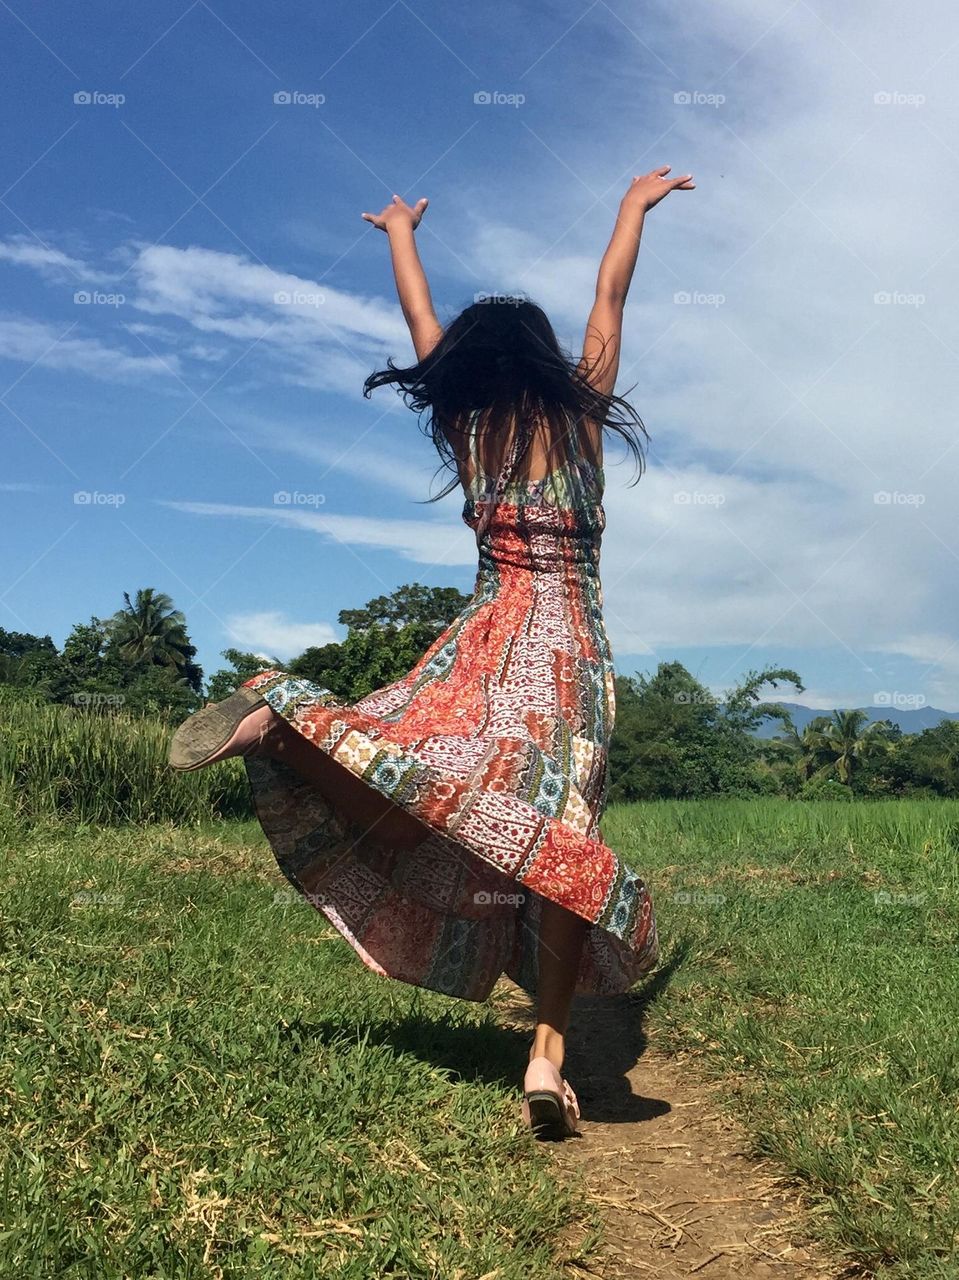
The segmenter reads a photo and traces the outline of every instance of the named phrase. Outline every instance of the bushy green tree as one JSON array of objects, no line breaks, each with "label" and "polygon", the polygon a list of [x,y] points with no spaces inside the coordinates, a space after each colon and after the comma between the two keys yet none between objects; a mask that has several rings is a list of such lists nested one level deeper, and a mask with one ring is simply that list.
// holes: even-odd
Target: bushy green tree
[{"label": "bushy green tree", "polygon": [[312,647],[287,665],[289,672],[322,685],[342,700],[352,702],[400,678],[412,668],[425,651],[471,599],[454,588],[431,588],[415,583],[403,586],[389,596],[377,597],[361,609],[343,610],[338,615],[339,624],[349,627],[344,642]]},{"label": "bushy green tree", "polygon": [[761,701],[762,687],[787,682],[802,690],[800,677],[792,670],[775,668],[750,673],[720,701],[678,662],[660,663],[654,676],[618,677],[616,723],[610,749],[610,798],[616,801],[740,794],[768,793],[771,788],[769,766],[765,763],[755,731],[766,716],[783,717],[782,707]]},{"label": "bushy green tree", "polygon": [[281,669],[283,665],[277,658],[268,658],[233,648],[228,648],[220,653],[231,665],[215,672],[208,682],[206,697],[211,702],[219,702],[228,697],[247,681],[260,672],[274,668]]}]

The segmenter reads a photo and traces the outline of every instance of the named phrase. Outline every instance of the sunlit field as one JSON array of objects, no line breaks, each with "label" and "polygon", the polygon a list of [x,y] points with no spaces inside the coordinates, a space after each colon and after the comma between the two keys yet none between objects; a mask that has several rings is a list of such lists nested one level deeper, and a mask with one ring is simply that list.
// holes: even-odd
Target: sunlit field
[{"label": "sunlit field", "polygon": [[[157,769],[163,736],[96,739],[82,721],[58,722],[54,709],[44,735],[11,734],[6,743],[0,960],[4,1024],[0,1083],[3,1141],[0,1274],[24,1277],[258,1276],[371,1275],[541,1277],[572,1273],[573,1258],[588,1262],[600,1220],[571,1181],[558,1180],[542,1150],[518,1124],[518,1087],[528,1042],[498,1024],[495,1007],[457,1002],[377,978],[283,879],[255,821],[209,821],[218,807],[243,809],[245,782],[235,763],[179,778]],[[653,886],[663,941],[663,965],[645,1008],[647,1033],[657,1049],[693,1051],[701,1073],[717,1080],[761,1153],[774,1157],[808,1195],[810,1229],[838,1255],[887,1277],[954,1278],[959,1220],[956,1022],[959,1014],[959,803],[949,801],[793,802],[774,800],[659,802],[610,808],[604,835]],[[122,798],[111,812],[137,820],[107,827],[107,782]]]}]

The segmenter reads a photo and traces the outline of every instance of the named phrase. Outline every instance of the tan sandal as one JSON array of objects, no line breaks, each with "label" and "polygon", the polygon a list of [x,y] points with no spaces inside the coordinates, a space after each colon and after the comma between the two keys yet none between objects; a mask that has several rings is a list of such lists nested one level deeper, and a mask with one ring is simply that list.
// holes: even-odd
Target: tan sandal
[{"label": "tan sandal", "polygon": [[536,1057],[529,1062],[524,1080],[524,1099],[522,1105],[522,1114],[524,1122],[538,1138],[557,1140],[578,1133],[577,1122],[580,1116],[580,1108],[573,1089],[547,1057]]},{"label": "tan sandal", "polygon": [[176,730],[171,742],[168,759],[169,765],[176,770],[190,771],[237,753],[233,748],[243,722],[250,713],[267,704],[265,699],[254,690],[241,686],[237,691],[221,702],[212,704],[193,714]]}]

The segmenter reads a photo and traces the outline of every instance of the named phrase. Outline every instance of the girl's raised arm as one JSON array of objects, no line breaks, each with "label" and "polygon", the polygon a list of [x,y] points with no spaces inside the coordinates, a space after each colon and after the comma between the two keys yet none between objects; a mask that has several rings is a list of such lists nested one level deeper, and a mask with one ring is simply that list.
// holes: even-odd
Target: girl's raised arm
[{"label": "girl's raised arm", "polygon": [[615,228],[599,268],[594,304],[587,324],[580,370],[597,390],[604,394],[612,394],[619,368],[623,312],[638,254],[645,213],[674,189],[695,189],[689,174],[675,179],[666,179],[671,166],[664,166],[634,179],[621,201]]},{"label": "girl's raised arm", "polygon": [[416,247],[414,233],[428,204],[427,198],[422,198],[412,207],[405,203],[399,195],[394,194],[391,203],[379,214],[361,213],[363,218],[388,234],[395,280],[400,303],[409,328],[418,360],[422,361],[437,343],[443,331],[434,310],[427,280]]}]

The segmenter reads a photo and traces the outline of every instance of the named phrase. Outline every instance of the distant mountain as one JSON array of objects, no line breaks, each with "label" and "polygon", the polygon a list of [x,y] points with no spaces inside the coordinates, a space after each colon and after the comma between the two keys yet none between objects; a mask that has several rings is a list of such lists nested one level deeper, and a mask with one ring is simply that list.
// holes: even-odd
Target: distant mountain
[{"label": "distant mountain", "polygon": [[[886,719],[899,726],[904,733],[914,734],[935,726],[943,720],[959,720],[959,712],[948,712],[926,706],[916,709],[904,709],[876,705],[862,708],[868,717],[868,723]],[[800,704],[775,700],[788,711],[799,733],[817,716],[832,716],[831,710],[810,708]],[[760,725],[756,732],[757,737],[768,739],[783,732],[781,723],[767,718]]]}]

